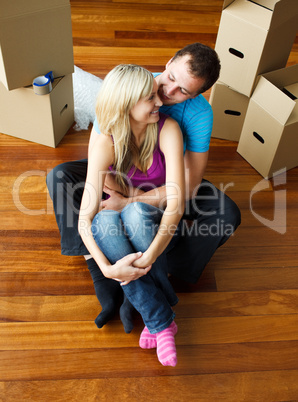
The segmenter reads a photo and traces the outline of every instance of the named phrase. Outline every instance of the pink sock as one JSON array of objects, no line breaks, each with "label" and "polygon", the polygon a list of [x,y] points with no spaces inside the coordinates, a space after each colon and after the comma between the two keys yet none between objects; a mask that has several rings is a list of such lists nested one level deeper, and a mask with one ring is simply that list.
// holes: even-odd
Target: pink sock
[{"label": "pink sock", "polygon": [[[157,346],[156,334],[151,334],[146,326],[145,326],[140,336],[139,344],[142,349],[149,349],[156,348]],[[169,328],[171,328],[173,335],[176,335],[178,329],[176,324],[173,321]]]},{"label": "pink sock", "polygon": [[143,349],[149,349],[157,347],[156,334],[151,334],[146,326],[145,326],[141,334],[139,342],[139,346]]},{"label": "pink sock", "polygon": [[176,325],[173,321],[170,326],[164,330],[156,334],[157,346],[157,351],[158,359],[162,365],[167,366],[176,366],[177,362],[177,358],[176,351],[174,336],[174,328]]}]

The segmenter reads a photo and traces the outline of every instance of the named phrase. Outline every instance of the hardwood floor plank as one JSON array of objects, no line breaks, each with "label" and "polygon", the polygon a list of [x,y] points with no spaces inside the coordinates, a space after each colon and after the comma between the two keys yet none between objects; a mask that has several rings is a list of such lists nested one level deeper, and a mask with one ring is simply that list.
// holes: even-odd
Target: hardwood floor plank
[{"label": "hardwood floor plank", "polygon": [[[123,326],[118,322],[112,322],[99,331],[93,322],[78,321],[75,323],[66,321],[62,322],[18,323],[1,323],[0,330],[0,350],[31,350],[34,343],[34,349],[64,349],[94,348],[137,347],[140,332],[135,331],[128,335],[124,333]],[[263,316],[197,318],[199,319],[177,317],[176,321],[179,328],[179,333],[176,337],[176,345],[218,344],[248,342],[268,342],[293,341],[298,340],[298,314],[289,314],[287,315]]]},{"label": "hardwood floor plank", "polygon": [[94,288],[90,274],[85,267],[85,271],[73,272],[32,272],[1,273],[0,290],[0,296],[12,296],[16,295],[20,296],[53,295],[94,295]]},{"label": "hardwood floor plank", "polygon": [[[289,247],[284,245],[284,243],[276,247],[268,246],[251,246],[247,245],[246,247],[231,247],[228,242],[226,245],[217,250],[210,263],[209,266],[216,270],[242,268],[285,268],[297,268],[298,252],[297,247]],[[233,258],[231,258],[231,253],[233,254]]]},{"label": "hardwood floor plank", "polygon": [[[228,317],[272,315],[281,315],[296,314],[298,310],[298,289],[287,290],[265,291],[235,292],[221,292],[179,293],[179,302],[174,309],[178,318]],[[102,309],[95,295],[62,296],[58,296],[22,296],[0,297],[0,322],[35,322],[68,321],[93,321]]]},{"label": "hardwood floor plank", "polygon": [[0,297],[0,322],[40,322],[63,321],[93,321],[102,309],[95,295],[81,296],[42,296]]},{"label": "hardwood floor plank", "polygon": [[53,215],[53,205],[48,194],[49,193],[23,193],[13,196],[11,192],[5,193],[1,195],[0,205],[0,211],[13,211],[17,210],[21,213],[32,213],[31,217],[34,213],[45,214],[49,214]]},{"label": "hardwood floor plank", "polygon": [[[276,227],[273,223],[272,228],[264,226],[256,227],[245,227],[240,226],[235,234],[229,241],[229,246],[236,247],[257,247],[261,244],[265,247],[278,247],[287,244],[287,248],[297,247],[298,243],[298,236],[297,238],[298,228],[296,227],[284,227],[277,225]],[[286,233],[282,232],[286,229]]]},{"label": "hardwood floor plank", "polygon": [[50,220],[46,213],[46,203],[42,208],[38,209],[33,208],[18,201],[18,206],[22,211],[16,210],[10,211],[10,213],[4,216],[0,223],[0,230],[5,231],[7,227],[12,227],[13,222],[18,222],[18,230],[25,231],[30,231],[35,232],[42,228],[42,230],[47,231],[52,231],[57,230],[57,224],[51,210],[51,214]]},{"label": "hardwood floor plank", "polygon": [[264,291],[234,292],[183,293],[179,293],[179,302],[174,308],[178,318],[187,317],[232,317],[262,315],[279,315],[296,314],[298,310],[298,290],[294,289],[288,290]]},{"label": "hardwood floor plank", "polygon": [[49,250],[11,250],[13,251],[6,252],[0,267],[0,272],[12,273],[15,272],[27,272],[38,273],[39,271],[44,272],[68,272],[75,271],[82,272],[86,270],[86,264],[84,259],[80,256],[62,256],[59,251]]},{"label": "hardwood floor plank", "polygon": [[[0,134],[0,157],[3,162],[7,160],[11,162],[12,158],[16,163],[16,160],[20,159],[20,161],[27,161],[27,169],[30,170],[35,169],[33,161],[42,159],[44,160],[48,160],[50,165],[52,163],[52,159],[59,159],[63,158],[65,161],[72,160],[82,159],[87,157],[88,141],[90,136],[89,131],[83,133],[78,133],[72,129],[64,136],[57,148],[51,148],[13,137],[8,135]],[[19,152],[15,156],[15,149],[20,146]],[[84,144],[80,145],[84,137]]]},{"label": "hardwood floor plank", "polygon": [[239,290],[243,291],[258,290],[291,289],[298,289],[298,276],[297,267],[289,268],[277,267],[271,268],[252,268],[248,269],[245,268],[235,269],[215,270],[215,274],[216,282],[218,291],[228,291]]},{"label": "hardwood floor plank", "polygon": [[93,322],[82,321],[70,322],[66,322],[41,322],[37,325],[34,323],[1,323],[0,332],[0,350],[30,350],[34,344],[34,349],[64,349],[96,348],[98,347],[102,348],[133,347],[138,346],[138,333],[126,335],[121,322],[114,322],[100,330],[96,326]]},{"label": "hardwood floor plank", "polygon": [[[37,230],[27,230],[27,228],[19,230],[18,228],[11,227],[11,230],[0,230],[0,251],[13,250],[51,250],[58,255],[60,255],[60,239],[59,232],[57,228],[52,230],[41,230],[40,225],[38,225],[38,228],[34,228]],[[51,222],[55,219],[51,214]]]},{"label": "hardwood floor plank", "polygon": [[[5,397],[5,402],[15,402],[21,393],[23,402],[39,401],[50,402],[54,400],[58,402],[68,400],[75,402],[86,401],[109,401],[112,393],[114,401],[128,401],[145,402],[149,400],[155,400],[157,394],[159,402],[190,400],[195,400],[199,402],[209,401],[227,401],[231,402],[250,401],[262,402],[267,401],[295,401],[298,393],[297,379],[298,373],[297,369],[287,372],[277,370],[270,372],[240,373],[191,376],[173,376],[163,377],[129,378],[82,380],[38,381],[30,381],[16,382],[12,381],[0,383],[0,389]],[[271,382],[272,386],[268,387]]]},{"label": "hardwood floor plank", "polygon": [[[0,290],[0,296],[31,296],[54,295],[94,295],[94,289],[91,277],[86,265],[82,257],[76,257],[82,259],[82,270],[72,270],[66,271],[62,268],[61,272],[34,272],[34,269],[29,270],[29,272],[24,272],[24,266],[20,272],[5,272],[1,273]],[[197,284],[193,285],[186,284],[187,287],[191,287],[192,291],[216,291],[216,285],[213,271],[205,269]],[[32,262],[30,267],[34,266]]]},{"label": "hardwood floor plank", "polygon": [[[0,381],[62,380],[67,379],[105,379],[135,377],[139,378],[154,377],[160,378],[181,375],[185,376],[194,375],[211,374],[254,372],[258,373],[279,370],[290,373],[292,369],[298,371],[297,355],[298,349],[297,341],[289,342],[245,343],[238,344],[177,346],[178,363],[176,367],[164,367],[157,361],[156,350],[143,350],[139,347],[102,349],[78,349],[11,351],[0,351]],[[298,381],[294,381],[296,387]]]},{"label": "hardwood floor plank", "polygon": [[[144,0],[140,0],[139,4],[143,4],[160,5],[167,5],[168,8],[169,6],[176,7],[183,7],[188,6],[193,7],[197,6],[202,10],[205,6],[207,9],[211,9],[215,8],[217,11],[221,11],[222,7],[222,1],[220,0],[213,0],[211,4],[210,1],[206,0],[196,0],[192,1],[188,0],[181,0],[177,3],[172,0],[148,0],[150,1]],[[113,0],[113,2],[118,3],[131,3],[131,0]]]}]

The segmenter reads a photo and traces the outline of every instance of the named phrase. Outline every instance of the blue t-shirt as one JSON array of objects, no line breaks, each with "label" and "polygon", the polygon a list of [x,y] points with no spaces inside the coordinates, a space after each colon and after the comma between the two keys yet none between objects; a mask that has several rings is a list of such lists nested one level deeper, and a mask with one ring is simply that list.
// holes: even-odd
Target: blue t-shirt
[{"label": "blue t-shirt", "polygon": [[[204,152],[208,151],[210,142],[213,122],[213,112],[211,106],[205,98],[200,94],[195,98],[187,100],[181,103],[169,106],[163,105],[160,109],[161,112],[167,114],[178,122],[183,135],[184,147],[184,151],[187,150],[194,152]],[[101,133],[96,118],[94,124],[94,128],[97,133]],[[154,78],[161,73],[153,73]]]}]

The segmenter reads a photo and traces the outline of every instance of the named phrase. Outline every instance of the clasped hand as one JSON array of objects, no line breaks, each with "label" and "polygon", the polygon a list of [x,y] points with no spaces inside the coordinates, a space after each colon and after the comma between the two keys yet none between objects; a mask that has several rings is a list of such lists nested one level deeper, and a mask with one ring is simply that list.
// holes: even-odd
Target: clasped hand
[{"label": "clasped hand", "polygon": [[133,197],[135,196],[139,196],[144,194],[144,191],[140,189],[131,187],[127,188],[127,196],[122,194],[122,193],[111,187],[105,182],[105,184],[103,190],[105,193],[109,195],[109,198],[105,200],[102,200],[100,206],[103,209],[105,209],[117,211],[122,211],[124,207],[128,204],[133,201]]},{"label": "clasped hand", "polygon": [[122,286],[127,284],[134,280],[138,279],[143,276],[147,274],[151,269],[152,265],[144,265],[145,261],[147,260],[143,253],[139,252],[137,253],[133,253],[126,256],[119,260],[113,265],[110,268],[109,276],[110,278],[120,282]]},{"label": "clasped hand", "polygon": [[122,211],[123,208],[127,205],[128,201],[128,199],[118,192],[111,189],[105,186],[103,190],[104,190],[105,193],[109,195],[109,198],[101,201],[100,207],[103,209],[118,211]]}]

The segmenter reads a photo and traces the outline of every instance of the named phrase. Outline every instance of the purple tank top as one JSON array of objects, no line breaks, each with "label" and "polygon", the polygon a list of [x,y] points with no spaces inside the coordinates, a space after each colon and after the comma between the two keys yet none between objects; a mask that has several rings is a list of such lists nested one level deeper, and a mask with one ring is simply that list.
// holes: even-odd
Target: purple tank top
[{"label": "purple tank top", "polygon": [[[156,147],[153,153],[153,160],[151,165],[146,173],[143,172],[137,168],[133,165],[130,169],[127,175],[129,179],[130,183],[133,187],[137,187],[141,189],[146,192],[156,187],[159,187],[165,184],[166,174],[165,158],[163,153],[160,148],[159,143],[160,132],[163,126],[165,121],[169,116],[160,112],[160,118],[158,124],[158,134]],[[112,165],[109,169],[113,171]]]}]

